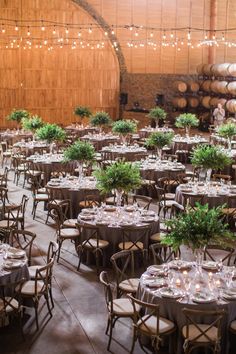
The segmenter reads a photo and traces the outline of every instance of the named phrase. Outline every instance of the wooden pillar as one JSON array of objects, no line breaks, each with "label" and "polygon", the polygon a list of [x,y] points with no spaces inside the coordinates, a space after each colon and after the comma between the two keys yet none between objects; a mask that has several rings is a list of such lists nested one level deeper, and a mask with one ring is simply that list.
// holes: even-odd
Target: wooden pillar
[{"label": "wooden pillar", "polygon": [[[210,0],[210,38],[212,39],[214,35],[217,25],[217,0]],[[208,57],[208,63],[211,64],[215,63],[216,59],[216,47],[214,44],[213,46],[209,46]]]}]

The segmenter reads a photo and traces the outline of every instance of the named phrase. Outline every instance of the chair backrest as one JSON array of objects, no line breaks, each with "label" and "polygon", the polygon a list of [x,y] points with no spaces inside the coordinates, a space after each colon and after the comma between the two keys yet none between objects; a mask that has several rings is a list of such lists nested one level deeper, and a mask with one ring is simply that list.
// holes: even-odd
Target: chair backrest
[{"label": "chair backrest", "polygon": [[93,194],[86,194],[84,200],[86,209],[87,208],[92,208],[93,206],[97,206],[99,207],[101,203],[100,204],[100,199],[99,195]]},{"label": "chair backrest", "polygon": [[173,260],[181,253],[178,251],[174,251],[171,246],[169,246],[159,243],[154,243],[149,246],[149,248],[152,254],[153,258],[154,264],[162,264]]},{"label": "chair backrest", "polygon": [[[21,290],[22,286],[25,281],[25,279],[24,278],[14,282],[10,282],[5,284],[1,284],[0,287],[0,299],[1,303],[0,310],[0,318],[2,317],[6,317],[9,313],[10,312],[16,312],[20,311],[21,307],[21,302],[22,304],[20,293],[21,295]],[[13,300],[17,298],[17,302]]]},{"label": "chair backrest", "polygon": [[50,259],[55,259],[55,257],[58,251],[59,247],[58,243],[54,241],[50,241],[48,248],[47,255],[47,263],[49,263]]},{"label": "chair backrest", "polygon": [[150,225],[145,225],[141,226],[123,226],[122,229],[122,237],[123,249],[125,249],[125,242],[129,242],[130,244],[127,250],[131,250],[134,246],[137,250],[142,250],[139,245],[139,242],[145,243],[145,241],[149,239],[150,229]]},{"label": "chair backrest", "polygon": [[204,194],[198,194],[182,192],[183,200],[183,204],[185,209],[195,210],[196,206],[196,203],[203,204],[203,200],[205,196]]},{"label": "chair backrest", "polygon": [[99,281],[100,279],[101,284],[103,284],[104,288],[105,298],[106,304],[108,311],[112,313],[113,311],[113,298],[111,286],[110,281],[109,283],[107,272],[103,271],[102,271],[99,276]]},{"label": "chair backrest", "polygon": [[48,215],[55,221],[57,226],[57,230],[59,230],[64,221],[68,218],[68,213],[70,213],[71,209],[71,202],[69,199],[65,199],[57,202],[55,201],[52,203],[48,203]]},{"label": "chair backrest", "polygon": [[[35,278],[35,294],[36,296],[41,294],[47,292],[51,283],[54,260],[55,259],[51,258],[48,263],[44,266],[43,267],[37,268]],[[39,282],[40,281],[43,286],[41,287],[38,286]]]},{"label": "chair backrest", "polygon": [[116,280],[117,286],[122,281],[134,276],[134,269],[132,259],[132,252],[130,251],[123,250],[112,255],[110,259],[113,267],[116,274]]},{"label": "chair backrest", "polygon": [[[159,314],[159,310],[160,308],[158,304],[153,304],[145,302],[133,297],[132,295],[128,294],[128,296],[132,302],[133,307],[134,311],[134,324],[133,324],[137,331],[141,332],[141,333],[145,332],[145,335],[149,336],[153,338],[158,339],[159,335],[159,319],[160,315]],[[149,321],[151,317],[156,319],[155,320],[155,321],[151,327],[150,329],[150,326]],[[153,328],[156,328],[156,333],[153,333]],[[145,317],[142,313],[146,313]],[[140,309],[141,306],[141,311]]]},{"label": "chair backrest", "polygon": [[13,247],[19,248],[27,252],[28,259],[28,263],[30,266],[31,262],[31,256],[33,243],[35,238],[36,238],[36,234],[26,230],[19,230],[13,229],[10,234],[10,245]]},{"label": "chair backrest", "polygon": [[3,213],[5,213],[5,208],[6,200],[8,200],[8,189],[4,187],[0,186],[0,205],[3,210]]},{"label": "chair backrest", "polygon": [[146,210],[148,210],[152,201],[152,198],[147,196],[141,195],[133,195],[133,203],[137,203],[139,208],[140,207],[141,207],[145,209]]},{"label": "chair backrest", "polygon": [[17,229],[17,225],[19,218],[19,217],[21,210],[21,204],[17,205],[15,205],[9,208],[5,207],[5,218],[7,221],[7,228],[12,229]]},{"label": "chair backrest", "polygon": [[218,245],[209,245],[204,248],[204,260],[210,259],[211,260],[215,262],[220,261],[221,261],[227,265],[230,265],[230,261],[232,256],[234,252],[234,248],[229,247],[225,247]]},{"label": "chair backrest", "polygon": [[[223,317],[226,313],[224,309],[218,310],[196,310],[188,308],[181,309],[186,317],[186,341],[197,342],[197,343],[202,342],[207,342],[211,344],[220,343],[221,335],[221,326]],[[213,327],[217,327],[217,337],[212,339],[210,332]],[[195,331],[191,330],[191,338],[190,335],[190,327],[195,326]],[[208,324],[203,327],[200,324]],[[196,333],[194,337],[194,333]],[[201,320],[198,319],[201,318]]]},{"label": "chair backrest", "polygon": [[169,193],[174,191],[179,184],[179,182],[177,178],[170,177],[172,178],[166,177],[162,177],[158,179],[158,186],[164,189],[166,193]]},{"label": "chair backrest", "polygon": [[22,196],[21,205],[21,211],[23,218],[25,213],[27,202],[28,204],[29,197],[25,195]]},{"label": "chair backrest", "polygon": [[213,174],[213,176],[212,176],[214,181],[218,181],[222,180],[227,181],[225,182],[231,181],[232,177],[230,175],[220,174]]},{"label": "chair backrest", "polygon": [[[96,225],[80,223],[76,223],[76,226],[79,231],[79,234],[82,235],[83,233],[83,247],[89,247],[93,249],[95,248],[99,248],[99,238],[100,232],[99,234],[99,229]],[[95,239],[96,241],[96,246],[94,245],[94,241],[92,242],[92,238],[93,240]],[[79,238],[79,242],[82,242],[82,238],[80,237]]]},{"label": "chair backrest", "polygon": [[164,160],[168,160],[174,162],[172,161],[177,161],[178,157],[178,156],[174,154],[169,154],[165,153],[162,155],[162,159]]}]

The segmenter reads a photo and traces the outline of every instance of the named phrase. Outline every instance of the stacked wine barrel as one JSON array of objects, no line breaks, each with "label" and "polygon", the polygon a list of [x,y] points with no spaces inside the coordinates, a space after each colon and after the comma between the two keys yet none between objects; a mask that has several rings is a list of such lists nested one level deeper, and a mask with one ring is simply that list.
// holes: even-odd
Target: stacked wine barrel
[{"label": "stacked wine barrel", "polygon": [[201,104],[204,108],[209,109],[214,109],[220,103],[228,112],[232,113],[236,113],[236,63],[231,64],[229,63],[223,63],[219,64],[202,64],[197,67],[197,71],[200,77],[204,78],[200,83],[200,88],[205,94],[201,100]]},{"label": "stacked wine barrel", "polygon": [[[196,82],[192,81],[187,83],[182,81],[175,81],[173,85],[173,87],[178,95],[182,95],[181,96],[177,96],[173,98],[172,103],[175,108],[180,110],[184,109],[188,106],[190,108],[196,108],[199,106],[200,102],[199,97],[195,94],[197,94],[200,88],[200,86],[198,82]],[[188,95],[185,94],[188,93]]]}]

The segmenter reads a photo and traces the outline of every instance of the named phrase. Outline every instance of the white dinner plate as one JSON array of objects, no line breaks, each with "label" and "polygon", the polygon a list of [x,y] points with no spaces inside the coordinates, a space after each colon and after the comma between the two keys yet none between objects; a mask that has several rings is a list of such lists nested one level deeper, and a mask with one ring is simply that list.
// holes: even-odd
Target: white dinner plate
[{"label": "white dinner plate", "polygon": [[216,301],[216,299],[213,295],[202,292],[198,292],[194,294],[193,294],[191,298],[191,299],[193,302],[201,304],[206,303],[211,303]]}]

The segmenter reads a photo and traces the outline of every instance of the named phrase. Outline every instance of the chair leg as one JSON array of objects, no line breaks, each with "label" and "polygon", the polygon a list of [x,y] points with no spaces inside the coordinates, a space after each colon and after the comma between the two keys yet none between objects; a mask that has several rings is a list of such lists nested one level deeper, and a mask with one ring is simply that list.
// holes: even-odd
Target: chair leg
[{"label": "chair leg", "polygon": [[112,337],[113,327],[113,318],[111,318],[110,327],[109,335],[109,339],[107,347],[107,351],[109,351]]},{"label": "chair leg", "polygon": [[49,299],[48,294],[45,294],[44,296],[46,301],[48,310],[50,315],[51,318],[52,316],[52,314],[49,302]]},{"label": "chair leg", "polygon": [[54,307],[54,302],[52,294],[52,288],[50,284],[49,290],[49,294],[52,306],[53,309]]},{"label": "chair leg", "polygon": [[38,301],[36,301],[35,303],[34,301],[35,312],[36,326],[37,330],[39,330],[38,315]]},{"label": "chair leg", "polygon": [[77,248],[78,252],[79,262],[77,267],[77,271],[79,271],[81,263],[82,256],[83,252],[83,250],[81,246],[80,246]]},{"label": "chair leg", "polygon": [[63,241],[64,240],[59,240],[61,241],[58,241],[59,248],[58,248],[57,263],[59,262],[59,261],[61,250],[62,245]]}]

